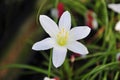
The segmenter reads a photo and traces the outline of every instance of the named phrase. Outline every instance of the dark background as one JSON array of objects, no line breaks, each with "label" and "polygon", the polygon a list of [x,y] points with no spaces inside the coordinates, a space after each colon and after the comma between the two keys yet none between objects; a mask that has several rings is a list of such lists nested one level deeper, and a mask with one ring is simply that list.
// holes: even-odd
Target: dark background
[{"label": "dark background", "polygon": [[[32,15],[34,14],[36,8],[35,5],[37,1],[38,0],[0,0],[0,60],[2,60],[4,55],[7,55],[6,52],[9,48],[12,43],[17,36],[19,31],[20,31],[21,28],[23,23]],[[21,72],[19,72],[19,75],[16,76],[18,77],[12,78],[15,76],[11,77],[11,76],[16,74],[18,74],[18,72],[19,71],[11,70],[3,76],[1,77],[0,75],[0,80],[41,80],[43,78],[41,74],[41,76],[36,72],[25,69],[21,69]],[[28,58],[25,63],[29,65],[33,65],[38,66],[40,65],[38,64],[41,59],[40,55],[34,54],[32,54],[28,56]],[[14,56],[13,54],[12,56]],[[3,63],[5,63],[4,61]],[[31,51],[32,53],[32,50]],[[1,62],[2,64],[2,61]]]}]

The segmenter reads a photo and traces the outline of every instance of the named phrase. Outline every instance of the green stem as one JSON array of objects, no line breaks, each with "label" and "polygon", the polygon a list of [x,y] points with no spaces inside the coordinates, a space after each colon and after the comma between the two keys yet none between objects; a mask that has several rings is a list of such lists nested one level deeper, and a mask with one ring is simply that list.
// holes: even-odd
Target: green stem
[{"label": "green stem", "polygon": [[51,73],[51,69],[52,61],[52,50],[51,48],[50,53],[49,63],[48,72],[48,76],[49,78],[51,74],[49,73]]},{"label": "green stem", "polygon": [[84,80],[86,80],[84,79],[90,76],[95,73],[96,75],[97,72],[101,72],[101,71],[105,70],[105,68],[115,65],[118,65],[120,63],[118,62],[114,62],[104,65],[102,65],[98,66],[92,70],[90,71],[92,72],[90,72],[83,77]]},{"label": "green stem", "polygon": [[48,0],[43,0],[43,2],[41,2],[41,5],[38,10],[37,15],[36,22],[38,23],[39,16],[40,12],[44,6],[47,1]]},{"label": "green stem", "polygon": [[59,2],[59,0],[55,0],[55,7],[56,9]]},{"label": "green stem", "polygon": [[105,52],[99,52],[94,54],[88,55],[84,58],[80,57],[79,57],[75,59],[76,61],[81,60],[87,58],[95,57],[103,55],[107,55],[105,54],[101,54]]},{"label": "green stem", "polygon": [[118,80],[118,79],[120,72],[118,70],[115,75],[114,80]]}]

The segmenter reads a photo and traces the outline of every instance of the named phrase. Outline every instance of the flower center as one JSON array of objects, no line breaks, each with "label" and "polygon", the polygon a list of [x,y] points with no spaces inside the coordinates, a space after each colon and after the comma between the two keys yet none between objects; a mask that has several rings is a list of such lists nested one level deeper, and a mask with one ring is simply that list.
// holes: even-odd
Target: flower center
[{"label": "flower center", "polygon": [[66,31],[63,27],[57,35],[57,43],[61,46],[63,46],[67,44],[68,40],[69,33],[70,32]]}]

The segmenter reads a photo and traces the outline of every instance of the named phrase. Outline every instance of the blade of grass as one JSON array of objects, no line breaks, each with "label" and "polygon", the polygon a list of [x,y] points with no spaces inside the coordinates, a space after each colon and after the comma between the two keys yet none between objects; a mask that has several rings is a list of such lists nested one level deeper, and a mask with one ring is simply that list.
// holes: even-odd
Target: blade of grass
[{"label": "blade of grass", "polygon": [[[32,66],[23,64],[9,64],[11,65],[0,66],[0,70],[8,68],[14,68],[27,69],[32,70],[36,72],[42,73],[47,75],[48,73],[48,71],[39,67]],[[55,74],[51,73],[51,76],[57,76]]]}]

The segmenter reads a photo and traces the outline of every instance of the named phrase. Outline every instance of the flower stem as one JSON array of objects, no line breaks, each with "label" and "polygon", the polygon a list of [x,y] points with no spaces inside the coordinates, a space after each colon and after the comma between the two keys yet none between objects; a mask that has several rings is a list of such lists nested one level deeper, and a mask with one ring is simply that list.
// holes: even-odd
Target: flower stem
[{"label": "flower stem", "polygon": [[52,50],[51,48],[50,53],[49,63],[48,72],[48,77],[50,77],[51,68],[52,60],[51,61],[52,57]]},{"label": "flower stem", "polygon": [[56,9],[59,2],[59,0],[55,0],[55,7]]},{"label": "flower stem", "polygon": [[45,4],[46,4],[47,0],[43,0],[43,2],[41,2],[41,4],[38,10],[37,15],[36,21],[38,24],[39,15],[41,11]]}]

